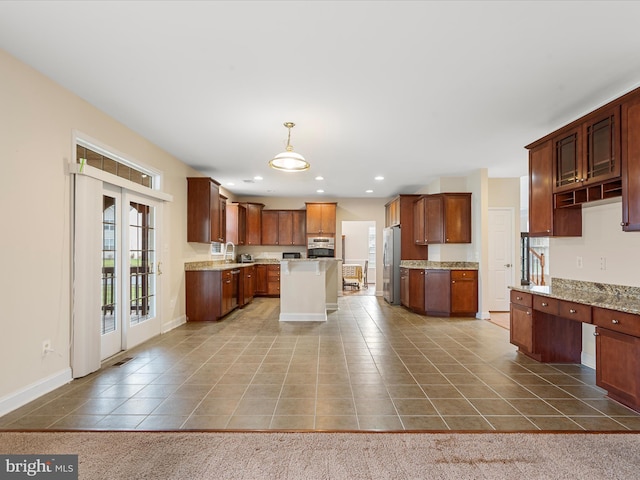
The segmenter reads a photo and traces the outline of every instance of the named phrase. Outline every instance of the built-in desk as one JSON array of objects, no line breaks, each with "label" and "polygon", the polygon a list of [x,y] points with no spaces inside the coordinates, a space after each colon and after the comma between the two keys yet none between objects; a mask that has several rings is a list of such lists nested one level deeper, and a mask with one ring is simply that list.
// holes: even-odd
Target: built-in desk
[{"label": "built-in desk", "polygon": [[519,348],[520,352],[538,361],[548,363],[580,363],[582,347],[582,324],[595,324],[596,348],[596,384],[607,390],[610,397],[640,412],[640,292],[639,288],[557,279],[553,279],[550,287],[513,287],[511,292],[510,341]]}]

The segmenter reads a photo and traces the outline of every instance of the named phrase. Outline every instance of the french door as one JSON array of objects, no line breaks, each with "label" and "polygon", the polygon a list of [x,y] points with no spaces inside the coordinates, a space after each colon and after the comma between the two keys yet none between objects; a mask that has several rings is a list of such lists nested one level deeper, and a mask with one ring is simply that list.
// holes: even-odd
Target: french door
[{"label": "french door", "polygon": [[144,341],[160,332],[160,321],[157,314],[158,290],[157,276],[159,264],[158,253],[156,249],[157,241],[160,204],[148,198],[139,196],[115,186],[104,184],[102,195],[101,290],[100,321],[100,360],[103,360]]}]

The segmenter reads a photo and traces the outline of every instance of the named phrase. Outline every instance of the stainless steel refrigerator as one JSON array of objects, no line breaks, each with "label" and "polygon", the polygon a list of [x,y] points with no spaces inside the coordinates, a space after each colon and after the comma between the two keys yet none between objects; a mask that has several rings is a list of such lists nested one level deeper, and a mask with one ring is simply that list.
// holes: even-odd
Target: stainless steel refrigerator
[{"label": "stainless steel refrigerator", "polygon": [[389,303],[393,305],[399,305],[401,300],[400,297],[400,255],[401,247],[400,243],[401,235],[400,226],[385,228],[383,231],[383,298]]}]

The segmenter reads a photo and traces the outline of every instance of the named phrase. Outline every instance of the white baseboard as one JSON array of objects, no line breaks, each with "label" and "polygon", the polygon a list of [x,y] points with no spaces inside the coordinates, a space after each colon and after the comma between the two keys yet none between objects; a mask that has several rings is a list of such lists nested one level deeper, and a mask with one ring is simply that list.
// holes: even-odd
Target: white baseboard
[{"label": "white baseboard", "polygon": [[339,307],[338,303],[327,303],[326,305],[326,309],[329,311],[334,311],[339,309]]},{"label": "white baseboard", "polygon": [[169,332],[169,331],[174,329],[185,323],[186,323],[186,315],[183,315],[173,320],[172,321],[162,325],[161,333],[163,334]]},{"label": "white baseboard", "polygon": [[326,312],[324,313],[280,313],[279,320],[282,321],[318,321],[327,322],[327,317]]},{"label": "white baseboard", "polygon": [[71,368],[68,367],[60,371],[31,384],[17,391],[0,398],[0,416],[4,415],[72,381],[72,375]]},{"label": "white baseboard", "polygon": [[582,352],[581,355],[581,363],[586,366],[591,368],[594,369],[596,368],[596,360],[595,356],[584,352]]},{"label": "white baseboard", "polygon": [[490,319],[490,312],[477,312],[476,317],[478,319],[486,319],[484,320]]}]

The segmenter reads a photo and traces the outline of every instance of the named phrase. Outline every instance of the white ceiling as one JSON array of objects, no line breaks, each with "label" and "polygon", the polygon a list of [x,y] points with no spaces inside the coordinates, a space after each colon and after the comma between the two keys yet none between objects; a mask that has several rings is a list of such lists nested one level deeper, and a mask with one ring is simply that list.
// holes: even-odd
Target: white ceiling
[{"label": "white ceiling", "polygon": [[[527,175],[526,144],[640,84],[640,2],[588,1],[523,2],[351,1],[240,1],[20,2],[4,1],[0,3],[0,47],[38,70],[238,195],[309,197],[390,197],[398,193],[414,193],[438,177],[466,175],[470,170],[487,167],[490,178]],[[290,143],[312,164],[309,172],[292,174],[270,170],[266,163],[286,145],[286,121],[296,122]],[[265,179],[250,183],[257,174]]]}]

